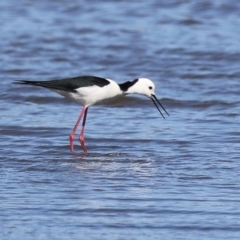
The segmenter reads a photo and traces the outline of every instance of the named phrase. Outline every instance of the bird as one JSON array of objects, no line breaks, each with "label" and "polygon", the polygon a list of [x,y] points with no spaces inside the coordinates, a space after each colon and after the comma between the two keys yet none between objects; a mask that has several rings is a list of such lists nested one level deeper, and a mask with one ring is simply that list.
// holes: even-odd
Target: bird
[{"label": "bird", "polygon": [[84,152],[87,152],[87,148],[85,144],[84,133],[88,110],[90,106],[107,101],[120,96],[124,96],[130,94],[138,94],[143,95],[151,99],[157,109],[163,118],[165,118],[160,108],[160,106],[169,117],[169,114],[163,106],[158,99],[155,94],[155,87],[154,83],[150,79],[142,77],[129,81],[119,84],[111,79],[93,76],[79,76],[75,77],[42,81],[20,80],[13,82],[19,84],[32,85],[41,87],[46,88],[63,96],[74,101],[83,106],[79,116],[76,123],[73,128],[69,136],[70,146],[70,151],[73,152],[74,150],[74,139],[76,131],[82,119],[83,119],[79,139],[82,148]]}]

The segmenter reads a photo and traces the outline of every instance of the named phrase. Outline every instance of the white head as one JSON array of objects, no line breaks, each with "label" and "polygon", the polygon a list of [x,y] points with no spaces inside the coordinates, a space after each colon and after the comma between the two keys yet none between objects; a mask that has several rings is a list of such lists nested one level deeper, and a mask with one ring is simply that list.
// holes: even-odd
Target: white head
[{"label": "white head", "polygon": [[155,86],[153,82],[150,79],[146,78],[139,78],[133,81],[136,82],[130,87],[129,87],[125,93],[126,94],[131,94],[129,93],[135,94],[133,93],[144,95],[150,98],[152,98],[152,95],[155,95]]},{"label": "white head", "polygon": [[[134,81],[125,83],[126,86],[123,87],[128,87],[124,93],[125,94],[139,94],[144,95],[150,98],[153,102],[156,107],[164,119],[164,116],[161,111],[159,107],[159,106],[164,110],[167,115],[169,115],[168,113],[162,105],[155,95],[155,86],[153,82],[150,79],[146,78],[139,78],[135,80]],[[124,85],[123,83],[122,85]]]}]

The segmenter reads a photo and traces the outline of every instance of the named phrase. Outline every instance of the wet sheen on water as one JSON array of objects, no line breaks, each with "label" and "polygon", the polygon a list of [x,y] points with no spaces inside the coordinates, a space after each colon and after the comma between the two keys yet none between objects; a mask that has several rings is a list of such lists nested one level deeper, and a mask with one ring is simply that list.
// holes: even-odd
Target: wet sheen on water
[{"label": "wet sheen on water", "polygon": [[[239,205],[240,201],[239,127],[240,57],[239,43],[240,35],[239,3],[228,1],[148,1],[125,2],[108,1],[91,4],[87,1],[23,1],[19,4],[12,0],[0,2],[1,37],[0,44],[1,59],[0,136],[0,204],[0,239],[141,239],[239,239],[240,233]],[[85,138],[88,154],[83,153],[76,135],[74,154],[69,151],[69,135],[81,110],[80,106],[46,89],[12,84],[16,80],[45,80],[72,77],[79,75],[92,75],[113,79],[120,83],[140,77],[150,78],[156,84],[156,94],[170,115],[164,120],[151,101],[145,97],[129,96],[101,106],[89,107]]]}]

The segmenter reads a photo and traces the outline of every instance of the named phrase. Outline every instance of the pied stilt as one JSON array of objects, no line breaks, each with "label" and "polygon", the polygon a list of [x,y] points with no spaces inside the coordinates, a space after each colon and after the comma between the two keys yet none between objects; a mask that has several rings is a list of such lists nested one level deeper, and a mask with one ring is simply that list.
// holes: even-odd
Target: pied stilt
[{"label": "pied stilt", "polygon": [[57,93],[78,103],[83,106],[83,108],[73,129],[69,136],[70,144],[70,150],[73,151],[74,147],[73,142],[75,133],[82,118],[83,118],[82,127],[79,139],[82,149],[87,152],[84,139],[84,130],[86,122],[87,114],[89,106],[91,106],[100,102],[114,98],[121,95],[134,94],[139,94],[144,95],[151,99],[154,104],[164,119],[164,116],[159,107],[159,106],[164,110],[167,115],[169,115],[165,108],[162,105],[155,95],[155,86],[153,82],[149,79],[145,78],[140,78],[120,84],[119,84],[114,81],[109,79],[92,76],[77,76],[79,77],[60,79],[62,80],[38,81],[31,81],[25,80],[17,81],[14,83],[33,85],[42,87],[47,88]]}]

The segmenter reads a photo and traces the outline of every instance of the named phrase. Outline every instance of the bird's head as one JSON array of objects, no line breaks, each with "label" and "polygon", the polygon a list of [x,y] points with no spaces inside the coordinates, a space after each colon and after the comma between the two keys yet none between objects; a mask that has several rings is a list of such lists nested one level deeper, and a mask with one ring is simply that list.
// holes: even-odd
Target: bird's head
[{"label": "bird's head", "polygon": [[132,93],[144,95],[150,98],[153,102],[156,107],[161,114],[164,119],[164,116],[161,111],[159,107],[159,106],[165,111],[167,115],[169,115],[165,108],[164,108],[160,102],[157,98],[155,94],[155,86],[153,82],[150,79],[146,78],[139,78],[130,83],[132,83],[132,84],[127,90],[125,93],[126,94],[130,94]]},{"label": "bird's head", "polygon": [[144,95],[150,98],[155,94],[155,86],[153,82],[150,79],[146,78],[137,78],[139,79],[135,79],[132,83],[134,83],[133,85],[129,87],[125,93],[127,94],[131,93],[135,94],[133,93]]}]

